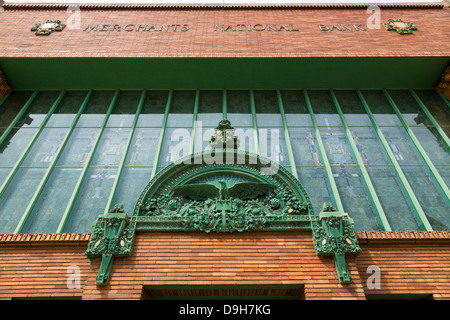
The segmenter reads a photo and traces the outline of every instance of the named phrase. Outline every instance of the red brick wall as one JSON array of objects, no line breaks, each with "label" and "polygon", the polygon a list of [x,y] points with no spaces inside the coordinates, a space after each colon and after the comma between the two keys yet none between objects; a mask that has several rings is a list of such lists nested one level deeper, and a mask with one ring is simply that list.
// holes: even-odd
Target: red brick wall
[{"label": "red brick wall", "polygon": [[[193,10],[183,9],[165,10],[161,9],[147,10],[81,10],[81,29],[67,29],[47,36],[37,36],[29,29],[38,23],[43,23],[48,19],[58,19],[67,24],[70,14],[64,10],[32,9],[25,10],[13,9],[0,10],[0,43],[8,45],[0,45],[0,57],[336,57],[437,56],[444,57],[450,55],[450,33],[446,31],[449,18],[449,8],[439,9],[385,8],[381,9],[381,23],[400,18],[407,22],[413,22],[419,30],[410,35],[400,35],[386,30],[382,25],[380,29],[370,29],[366,27],[369,16],[365,8],[352,9],[344,8],[324,9],[298,8],[253,10],[249,9],[210,10],[202,9]],[[128,24],[140,25],[189,24],[190,31],[148,32],[137,31],[91,32],[83,31],[87,25],[119,24],[123,27]],[[292,25],[300,31],[225,31],[213,31],[216,24],[224,26],[241,24],[250,25],[261,24]],[[368,31],[320,31],[318,24],[332,25],[349,24],[360,24]]]},{"label": "red brick wall", "polygon": [[[450,299],[450,283],[448,273],[450,269],[450,232],[388,233],[359,232],[358,236],[362,250],[356,261],[353,257],[347,257],[347,264],[352,276],[352,284],[340,284],[337,279],[333,258],[316,256],[310,232],[266,233],[247,233],[226,234],[182,233],[137,233],[132,257],[114,259],[109,285],[96,287],[95,280],[101,258],[94,258],[91,269],[89,260],[84,256],[89,235],[0,235],[0,298],[5,299],[16,297],[65,297],[76,296],[85,299],[141,299],[143,285],[165,285],[304,284],[306,299],[364,299],[366,294],[433,294],[434,299]],[[367,269],[369,265],[377,265],[381,271],[381,288],[372,290],[367,287],[368,276]],[[79,265],[81,289],[67,289],[67,268],[72,265]]]}]

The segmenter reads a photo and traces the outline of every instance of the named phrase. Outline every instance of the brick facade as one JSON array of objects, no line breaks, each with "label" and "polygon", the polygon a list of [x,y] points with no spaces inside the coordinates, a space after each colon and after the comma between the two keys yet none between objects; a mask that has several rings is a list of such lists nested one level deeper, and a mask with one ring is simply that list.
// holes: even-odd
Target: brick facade
[{"label": "brick facade", "polygon": [[[176,9],[150,8],[116,10],[101,7],[97,9],[80,8],[80,27],[70,27],[72,13],[62,8],[6,6],[0,13],[0,42],[6,44],[0,47],[0,57],[150,57],[176,58],[185,57],[193,58],[216,57],[401,57],[446,57],[450,55],[450,34],[438,26],[444,26],[448,23],[450,9],[436,6],[412,8],[381,7],[381,25],[390,19],[401,19],[415,24],[419,30],[410,35],[401,35],[385,30],[383,24],[380,29],[369,29],[367,22],[370,16],[365,7],[329,7],[241,8],[180,8]],[[59,20],[68,25],[63,31],[46,36],[37,36],[29,29],[38,23],[43,23],[49,19]],[[83,31],[89,26],[98,25],[97,31]],[[321,31],[319,25],[324,25],[334,30]],[[267,25],[276,25],[276,32]],[[161,26],[173,26],[166,31]],[[216,25],[223,26],[224,31],[217,29]],[[159,31],[150,30],[154,24]],[[187,25],[190,30],[183,29],[182,25]],[[146,24],[149,31],[143,31]],[[179,25],[175,31],[173,25]],[[340,29],[332,28],[333,24]]]},{"label": "brick facade", "polygon": [[[109,284],[105,286],[95,286],[95,279],[100,263],[100,258],[94,259],[91,266],[84,254],[90,234],[6,235],[0,235],[0,298],[5,299],[25,297],[78,297],[84,299],[140,299],[143,294],[143,285],[250,285],[291,284],[304,285],[304,296],[307,300],[320,299],[365,299],[365,295],[420,294],[433,295],[433,299],[450,299],[450,284],[448,276],[450,269],[450,232],[357,232],[362,251],[356,260],[352,257],[347,257],[347,264],[352,277],[352,284],[339,284],[332,257],[318,257],[315,253],[310,232],[264,233],[243,233],[227,234],[181,233],[138,233],[132,257],[115,259]],[[381,288],[372,290],[367,287],[368,277],[367,268],[371,265],[377,265],[381,271]],[[79,266],[81,289],[68,289],[67,280],[71,274],[67,271],[70,266]]]}]

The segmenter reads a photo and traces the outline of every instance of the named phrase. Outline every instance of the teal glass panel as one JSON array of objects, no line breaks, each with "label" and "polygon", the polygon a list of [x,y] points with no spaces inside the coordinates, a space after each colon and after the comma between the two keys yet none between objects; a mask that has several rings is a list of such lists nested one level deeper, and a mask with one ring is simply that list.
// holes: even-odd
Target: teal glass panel
[{"label": "teal glass panel", "polygon": [[258,127],[282,127],[283,125],[281,117],[280,112],[276,91],[270,90],[254,90],[254,97],[256,113],[256,119]]},{"label": "teal glass panel", "polygon": [[91,165],[94,166],[112,166],[119,165],[123,156],[131,130],[130,128],[106,128],[103,132],[93,158]]},{"label": "teal glass panel", "polygon": [[[1,106],[0,111],[0,136],[5,132],[5,128],[9,126],[17,115],[21,110],[24,105],[31,96],[33,92],[27,91],[12,91],[8,97]],[[30,122],[27,112],[25,115],[16,125],[18,127]]]},{"label": "teal glass panel", "polygon": [[424,126],[428,126],[432,125],[432,124],[423,112],[420,107],[415,101],[412,95],[408,91],[404,90],[389,90],[388,92],[397,107],[408,125],[409,126],[415,126],[419,125]]},{"label": "teal glass panel", "polygon": [[0,168],[0,187],[3,184],[9,174],[12,169],[13,168]]},{"label": "teal glass panel", "polygon": [[435,166],[435,167],[443,179],[447,186],[448,187],[450,188],[450,166]]},{"label": "teal glass panel", "polygon": [[288,126],[313,126],[313,124],[305,101],[303,92],[299,90],[284,90],[279,93],[281,93],[282,99],[286,120]]},{"label": "teal glass panel", "polygon": [[135,115],[142,93],[141,91],[121,91],[114,107],[113,111],[109,117],[106,127],[131,127],[134,119]]},{"label": "teal glass panel", "polygon": [[250,100],[250,94],[248,90],[227,90],[227,118],[231,123],[234,128],[252,127],[253,123],[252,116]]},{"label": "teal glass panel", "polygon": [[198,122],[201,122],[202,126],[207,127],[216,127],[223,118],[223,91],[214,90],[210,91],[204,90],[200,91],[199,104],[197,119]]},{"label": "teal glass panel", "polygon": [[235,128],[235,136],[237,136],[239,140],[239,148],[237,149],[255,153],[256,151],[255,136],[254,132],[255,132],[253,128],[245,127],[243,128]]},{"label": "teal glass panel", "polygon": [[196,91],[174,91],[173,93],[171,106],[170,107],[170,113],[168,117],[167,123],[167,127],[192,127],[193,121],[193,116]]},{"label": "teal glass panel", "polygon": [[287,152],[286,141],[283,128],[258,128],[259,149],[260,155],[269,158],[274,161],[283,166],[289,166],[289,158]]},{"label": "teal glass panel", "polygon": [[381,130],[385,137],[396,159],[400,165],[420,165],[424,164],[424,163],[420,155],[416,149],[409,136],[405,129],[402,127],[381,127]]},{"label": "teal glass panel", "polygon": [[91,168],[88,171],[75,203],[64,231],[67,232],[76,232],[83,233],[92,231],[92,223],[100,215],[105,213],[105,209],[117,172],[117,168],[103,169]]},{"label": "teal glass panel", "polygon": [[197,122],[197,125],[195,133],[194,148],[194,153],[195,153],[207,150],[211,150],[210,145],[209,147],[209,142],[211,138],[215,133],[215,131],[214,127],[203,127],[199,125],[201,124]]},{"label": "teal glass panel", "polygon": [[53,160],[63,141],[69,129],[67,128],[44,128],[25,159],[22,166],[44,167],[48,167]]},{"label": "teal glass panel", "polygon": [[320,132],[322,140],[324,144],[325,150],[330,164],[338,164],[342,165],[351,164],[355,164],[351,148],[349,144],[343,127],[331,127],[331,126],[327,128],[323,127],[319,127]]},{"label": "teal glass panel", "polygon": [[13,233],[28,205],[44,175],[46,170],[39,168],[20,168],[18,171],[0,200],[0,233]]},{"label": "teal glass panel", "polygon": [[50,118],[45,127],[70,127],[72,124],[81,106],[87,95],[87,91],[67,91],[64,96],[56,110]]},{"label": "teal glass panel", "polygon": [[89,101],[78,121],[76,127],[100,127],[105,119],[105,116],[109,108],[115,93],[114,91],[94,91],[91,96]]},{"label": "teal glass panel", "polygon": [[444,199],[444,195],[438,190],[427,167],[418,166],[414,167],[401,167],[416,196],[434,231],[446,230],[450,230],[450,224],[449,205],[448,201]]},{"label": "teal glass panel", "polygon": [[51,233],[56,231],[66,207],[71,197],[76,184],[81,173],[82,169],[55,168],[52,173],[41,194],[24,228],[23,233]]},{"label": "teal glass panel", "polygon": [[324,167],[306,167],[298,166],[297,169],[298,178],[300,182],[305,189],[307,193],[311,200],[315,213],[318,214],[322,209],[324,202],[334,202],[328,180],[325,169]]},{"label": "teal glass panel", "polygon": [[137,124],[137,127],[162,127],[169,91],[155,91],[147,91],[141,111]]},{"label": "teal glass panel", "polygon": [[315,136],[314,129],[306,127],[305,128],[291,127],[289,129],[289,134],[291,141],[292,149],[296,165],[305,166],[323,166],[322,160]]},{"label": "teal glass panel", "polygon": [[164,167],[168,165],[181,158],[190,154],[191,132],[191,128],[168,128],[165,133],[158,165],[161,167]]},{"label": "teal glass panel", "polygon": [[124,167],[116,191],[115,196],[113,200],[113,204],[123,204],[125,212],[132,216],[132,214],[135,206],[138,199],[146,186],[151,180],[152,168],[140,168]]},{"label": "teal glass panel", "polygon": [[355,229],[359,231],[366,230],[382,230],[377,219],[370,199],[366,189],[364,180],[360,173],[360,169],[353,167],[345,167],[343,166],[337,167],[332,166],[332,170],[334,179],[339,192],[340,198],[342,202],[344,210],[355,220]]},{"label": "teal glass panel", "polygon": [[128,166],[152,166],[153,164],[157,147],[161,130],[160,128],[137,128],[134,133],[125,164]]},{"label": "teal glass panel", "polygon": [[311,90],[307,92],[309,97],[313,112],[318,126],[332,127],[333,126],[343,126],[338,113],[332,99],[329,91],[323,90]]},{"label": "teal glass panel", "polygon": [[441,139],[439,135],[434,127],[412,127],[410,128],[418,140],[420,144],[434,165],[450,165],[450,154],[445,144]]},{"label": "teal glass panel", "polygon": [[360,156],[365,165],[390,165],[390,161],[383,147],[375,130],[371,127],[349,127],[352,137],[357,149]]},{"label": "teal glass panel", "polygon": [[14,166],[19,158],[23,153],[39,129],[35,128],[17,128],[12,130],[8,136],[8,138],[0,149],[0,163],[2,167],[10,167]]},{"label": "teal glass panel", "polygon": [[433,117],[437,122],[443,129],[450,138],[450,109],[445,103],[439,94],[434,90],[415,90],[415,92],[419,97]]},{"label": "teal glass panel", "polygon": [[58,96],[59,96],[60,92],[56,91],[40,91],[28,110],[28,121],[23,126],[35,127],[39,127],[47,115]]},{"label": "teal glass panel", "polygon": [[379,126],[402,126],[402,124],[383,92],[380,90],[364,90],[362,92],[363,96],[369,107],[376,121]]},{"label": "teal glass panel", "polygon": [[72,133],[62,153],[60,158],[57,163],[57,166],[75,166],[80,167],[84,166],[92,150],[99,133],[100,133],[100,128],[75,128]]},{"label": "teal glass panel", "polygon": [[357,91],[343,90],[335,90],[334,92],[345,119],[348,126],[372,126],[372,124],[369,117],[366,113],[356,92]]},{"label": "teal glass panel", "polygon": [[392,230],[397,231],[413,231],[420,230],[420,227],[416,217],[413,211],[400,181],[393,168],[389,166],[381,166],[379,167],[366,167],[367,171],[369,175],[387,219]]}]

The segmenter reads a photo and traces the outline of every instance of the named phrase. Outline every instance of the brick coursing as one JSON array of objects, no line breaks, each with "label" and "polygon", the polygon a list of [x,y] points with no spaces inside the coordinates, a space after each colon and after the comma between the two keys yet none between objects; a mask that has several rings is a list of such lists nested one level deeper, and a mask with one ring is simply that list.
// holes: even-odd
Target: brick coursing
[{"label": "brick coursing", "polygon": [[[260,57],[448,57],[450,53],[450,33],[444,31],[448,23],[450,8],[381,8],[381,23],[386,22],[390,18],[413,22],[419,30],[410,35],[401,35],[381,29],[368,29],[366,20],[370,17],[365,8],[284,8],[255,10],[251,8],[237,8],[230,10],[197,8],[196,10],[181,8],[170,10],[159,9],[125,10],[81,10],[81,23],[79,29],[67,27],[62,31],[46,36],[37,36],[29,30],[37,23],[43,23],[49,19],[57,19],[67,24],[71,14],[66,10],[36,9],[31,7],[27,10],[11,9],[0,11],[0,43],[7,44],[0,47],[0,57],[120,57],[177,58],[186,57],[195,58],[220,57],[227,58]],[[185,32],[145,31],[83,31],[87,25],[120,25],[147,25],[187,24],[191,30]],[[237,29],[236,24],[255,25],[280,24],[293,24],[299,31],[228,31],[214,31],[216,25],[232,25]],[[334,25],[347,24],[359,24],[368,31],[320,31],[318,24]]]},{"label": "brick coursing", "polygon": [[[0,235],[0,299],[10,299],[16,297],[79,297],[83,299],[140,299],[143,294],[143,285],[167,285],[304,284],[306,299],[365,299],[365,294],[432,294],[434,299],[450,299],[450,284],[448,276],[450,269],[450,232],[357,232],[362,252],[356,260],[352,257],[347,257],[347,264],[352,276],[352,284],[342,284],[338,282],[332,257],[319,257],[315,253],[310,232],[276,232],[254,233],[248,232],[227,234],[181,233],[137,233],[132,257],[115,259],[109,284],[105,286],[95,286],[95,279],[100,263],[100,258],[93,259],[92,266],[84,254],[90,234],[60,234],[60,241],[51,241],[57,234],[33,235]],[[81,272],[81,289],[67,289],[67,267],[77,265]],[[368,276],[367,269],[370,265],[377,265],[381,271],[381,289],[371,290],[367,286]]]}]

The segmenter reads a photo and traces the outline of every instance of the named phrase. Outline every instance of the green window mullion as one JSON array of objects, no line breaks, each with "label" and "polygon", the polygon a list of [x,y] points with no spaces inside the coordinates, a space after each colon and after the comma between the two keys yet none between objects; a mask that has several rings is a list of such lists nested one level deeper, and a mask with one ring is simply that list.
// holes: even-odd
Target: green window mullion
[{"label": "green window mullion", "polygon": [[45,186],[63,151],[74,129],[77,122],[90,98],[92,91],[89,91],[83,103],[78,111],[76,116],[71,125],[71,127],[67,133],[53,160],[47,169],[45,174],[40,183],[34,195],[17,226],[14,233],[21,233],[37,201]]},{"label": "green window mullion", "polygon": [[255,103],[254,94],[253,90],[250,90],[250,100],[252,116],[253,129],[254,139],[255,149],[255,153],[259,155],[260,154],[259,141],[259,137],[257,124],[256,115],[256,108]]},{"label": "green window mullion", "polygon": [[378,218],[383,229],[383,231],[392,231],[389,223],[387,219],[376,192],[369,175],[363,162],[353,138],[352,134],[349,128],[339,103],[337,99],[333,90],[330,90],[331,97],[340,117],[342,123],[344,127],[345,132],[354,156],[356,160],[357,165],[361,173],[368,192],[376,211]]},{"label": "green window mullion", "polygon": [[223,101],[222,105],[223,115],[223,120],[226,120],[227,118],[227,92],[225,88],[223,91]]},{"label": "green window mullion", "polygon": [[83,168],[79,178],[70,199],[68,204],[64,212],[59,225],[56,232],[61,233],[63,232],[69,218],[77,197],[81,189],[84,180],[89,169],[90,163],[91,163],[104,131],[107,123],[112,112],[119,95],[119,90],[116,91],[105,116],[103,121],[99,132],[91,150],[87,160]]},{"label": "green window mullion", "polygon": [[191,137],[190,152],[192,155],[194,152],[195,144],[195,140],[196,134],[198,113],[199,104],[200,90],[197,89],[196,92],[194,105],[193,120]]},{"label": "green window mullion", "polygon": [[0,198],[2,197],[12,179],[13,179],[19,168],[29,153],[37,139],[38,139],[44,128],[46,124],[58,106],[63,97],[65,93],[65,90],[60,93],[60,94],[50,109],[43,121],[39,127],[37,132],[34,135],[32,139],[27,146],[22,154],[16,162],[13,168],[9,174],[0,188]]},{"label": "green window mullion", "polygon": [[442,140],[446,145],[448,150],[450,147],[450,140],[439,124],[432,115],[429,111],[426,106],[417,95],[414,91],[415,90],[410,90],[410,92],[416,102],[420,107],[421,109],[425,114],[434,126],[436,130],[437,130]]},{"label": "green window mullion", "polygon": [[279,107],[283,125],[285,139],[287,148],[288,154],[291,170],[293,175],[298,179],[297,168],[295,164],[295,160],[294,158],[293,151],[290,139],[289,134],[287,123],[284,110],[284,106],[283,104],[281,95],[280,90],[276,90]]},{"label": "green window mullion", "polygon": [[[4,144],[7,139],[9,134],[12,130],[17,124],[20,119],[21,119],[32,103],[38,94],[40,90],[35,90],[31,96],[27,101],[13,120],[0,138],[0,147]],[[4,100],[2,98],[2,104],[6,99],[5,97]]]},{"label": "green window mullion", "polygon": [[360,90],[357,88],[357,93],[360,100],[365,110],[369,117],[383,147],[393,166],[399,180],[409,199],[411,204],[412,204],[413,210],[423,230],[428,231],[433,231],[433,230],[424,212],[409,183],[394,155],[376,120]]},{"label": "green window mullion", "polygon": [[173,90],[170,90],[169,93],[168,99],[166,105],[162,126],[160,135],[155,156],[152,173],[151,176],[151,180],[155,176],[157,171],[161,153],[162,147],[164,141],[164,137],[170,108],[173,95]]},{"label": "green window mullion", "polygon": [[313,124],[314,130],[318,145],[320,153],[321,154],[328,180],[330,184],[331,189],[333,198],[335,203],[334,204],[338,212],[344,210],[333,174],[331,168],[325,149],[322,138],[321,137],[319,128],[316,121],[310,100],[307,91],[303,90],[304,95],[306,104]]},{"label": "green window mullion", "polygon": [[122,174],[129,151],[130,147],[136,128],[137,123],[144,103],[146,95],[146,91],[144,90],[141,95],[137,110],[133,121],[131,129],[121,161],[119,165],[115,179],[105,209],[106,214],[112,207],[117,188]]},{"label": "green window mullion", "polygon": [[450,192],[446,184],[437,170],[430,159],[421,145],[419,141],[409,126],[395,103],[390,95],[387,90],[383,90],[383,91],[391,106],[394,110],[417,150],[420,154],[423,159],[428,166],[432,174],[434,179],[446,197],[448,203],[450,200]]}]

